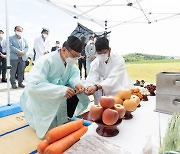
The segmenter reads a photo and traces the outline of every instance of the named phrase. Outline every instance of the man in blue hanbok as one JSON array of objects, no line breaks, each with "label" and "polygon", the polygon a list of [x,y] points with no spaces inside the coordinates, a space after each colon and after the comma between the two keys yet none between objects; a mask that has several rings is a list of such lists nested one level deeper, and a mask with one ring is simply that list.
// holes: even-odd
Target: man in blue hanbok
[{"label": "man in blue hanbok", "polygon": [[82,47],[82,43],[78,38],[74,36],[70,36],[66,42],[64,43],[62,48],[58,50],[47,55],[41,57],[35,64],[33,68],[28,75],[26,79],[26,87],[20,99],[21,104],[27,121],[31,127],[35,129],[37,134],[39,138],[43,138],[47,131],[54,127],[62,124],[68,121],[68,117],[71,117],[79,114],[87,108],[89,102],[89,98],[84,94],[84,88],[81,83],[79,69],[75,64],[77,60],[80,55]]}]

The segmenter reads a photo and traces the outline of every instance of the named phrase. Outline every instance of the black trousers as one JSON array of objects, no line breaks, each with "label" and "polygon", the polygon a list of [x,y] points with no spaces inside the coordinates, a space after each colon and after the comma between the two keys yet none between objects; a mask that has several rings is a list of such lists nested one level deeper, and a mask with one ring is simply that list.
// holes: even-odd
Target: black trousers
[{"label": "black trousers", "polygon": [[2,72],[2,80],[5,80],[6,78],[6,58],[4,58],[0,57],[0,75]]},{"label": "black trousers", "polygon": [[69,99],[67,99],[67,111],[68,117],[71,117],[69,118],[73,117],[74,112],[77,106],[79,100],[75,94],[74,96]]},{"label": "black trousers", "polygon": [[80,72],[80,76],[82,79],[82,64],[84,66],[85,72],[85,79],[87,77],[86,68],[86,58],[82,59],[79,59],[78,62]]}]

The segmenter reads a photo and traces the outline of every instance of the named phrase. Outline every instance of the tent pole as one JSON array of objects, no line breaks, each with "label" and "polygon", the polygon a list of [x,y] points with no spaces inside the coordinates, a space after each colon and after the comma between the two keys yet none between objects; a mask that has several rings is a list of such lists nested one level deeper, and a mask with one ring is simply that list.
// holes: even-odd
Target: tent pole
[{"label": "tent pole", "polygon": [[8,0],[5,0],[5,9],[6,13],[5,11],[6,17],[6,48],[7,62],[7,105],[10,106],[10,71],[11,67],[10,62],[10,56],[9,41],[9,25],[8,10]]}]

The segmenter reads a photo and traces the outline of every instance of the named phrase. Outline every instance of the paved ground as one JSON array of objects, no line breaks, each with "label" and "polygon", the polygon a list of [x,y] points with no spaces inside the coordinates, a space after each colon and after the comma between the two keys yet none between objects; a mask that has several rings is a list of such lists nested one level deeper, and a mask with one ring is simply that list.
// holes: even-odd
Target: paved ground
[{"label": "paved ground", "polygon": [[[8,98],[7,87],[7,83],[0,83],[0,106],[2,105],[6,105],[8,103],[8,99],[6,98]],[[19,88],[18,86],[18,89],[14,89],[10,88],[10,104],[19,102],[19,99],[21,94],[23,90],[23,88]]]}]

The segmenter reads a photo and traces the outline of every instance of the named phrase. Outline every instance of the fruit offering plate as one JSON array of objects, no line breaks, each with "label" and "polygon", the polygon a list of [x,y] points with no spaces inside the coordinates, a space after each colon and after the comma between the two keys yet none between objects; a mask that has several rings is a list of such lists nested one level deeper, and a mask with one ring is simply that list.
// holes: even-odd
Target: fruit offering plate
[{"label": "fruit offering plate", "polygon": [[[98,126],[96,130],[97,133],[101,136],[107,137],[111,137],[116,136],[119,132],[118,128],[117,127],[122,121],[122,119],[119,119],[114,125],[108,126],[110,125],[106,125],[101,121],[103,120],[95,122]],[[89,114],[89,110],[88,112],[86,112],[78,116],[78,118],[83,118],[81,119],[92,121],[90,118]]]},{"label": "fruit offering plate", "polygon": [[117,127],[122,121],[122,119],[120,119],[113,125],[107,125],[102,122],[102,120],[100,121],[95,122],[98,126],[96,130],[96,131],[100,136],[107,137],[111,137],[116,136],[119,132],[118,128]]}]

